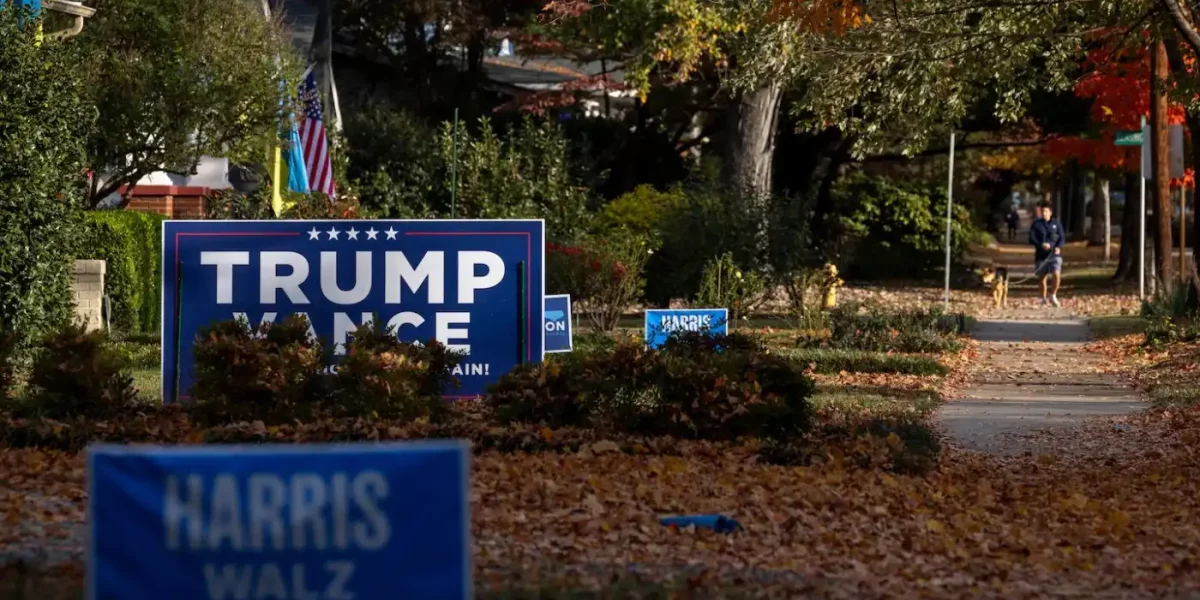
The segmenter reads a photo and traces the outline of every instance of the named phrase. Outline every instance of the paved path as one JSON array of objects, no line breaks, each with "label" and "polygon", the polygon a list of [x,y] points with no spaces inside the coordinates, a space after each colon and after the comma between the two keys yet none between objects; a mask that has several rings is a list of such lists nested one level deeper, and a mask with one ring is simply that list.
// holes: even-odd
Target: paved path
[{"label": "paved path", "polygon": [[939,420],[951,443],[963,448],[1001,455],[1053,452],[1036,434],[1041,430],[1075,427],[1086,417],[1117,415],[1139,411],[1143,406],[1136,392],[1110,375],[1101,373],[1098,367],[1099,357],[1086,351],[1084,345],[1088,339],[1088,327],[1084,320],[1059,317],[1061,313],[1050,311],[1013,310],[1002,319],[978,321],[972,334],[981,344],[979,360],[973,370],[971,384],[960,399],[949,401],[939,411]]}]

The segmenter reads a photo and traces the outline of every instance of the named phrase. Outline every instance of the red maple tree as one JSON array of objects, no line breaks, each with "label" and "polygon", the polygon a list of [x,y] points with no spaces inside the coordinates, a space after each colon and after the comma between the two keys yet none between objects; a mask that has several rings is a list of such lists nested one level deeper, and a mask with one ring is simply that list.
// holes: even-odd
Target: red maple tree
[{"label": "red maple tree", "polygon": [[[1150,115],[1150,60],[1148,40],[1130,37],[1119,31],[1106,32],[1106,44],[1088,52],[1085,64],[1086,74],[1077,83],[1074,91],[1078,97],[1092,99],[1091,119],[1100,127],[1097,137],[1063,137],[1050,140],[1044,147],[1045,154],[1055,162],[1077,161],[1087,166],[1127,171],[1139,170],[1140,154],[1138,147],[1115,146],[1115,136],[1118,131],[1140,131],[1142,118]],[[1170,103],[1167,120],[1171,124],[1184,123],[1185,109],[1182,104]],[[1188,168],[1183,178],[1172,180],[1172,186],[1194,186],[1194,173]],[[1189,53],[1187,68],[1191,69],[1194,63]]]}]

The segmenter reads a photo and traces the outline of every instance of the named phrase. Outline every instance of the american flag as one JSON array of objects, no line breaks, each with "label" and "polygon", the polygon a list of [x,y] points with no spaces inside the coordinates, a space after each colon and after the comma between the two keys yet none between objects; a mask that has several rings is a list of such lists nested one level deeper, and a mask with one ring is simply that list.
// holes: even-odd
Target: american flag
[{"label": "american flag", "polygon": [[311,190],[324,193],[332,197],[336,194],[329,151],[315,72],[309,71],[299,90],[299,98],[302,110],[299,126],[299,134],[304,161]]}]

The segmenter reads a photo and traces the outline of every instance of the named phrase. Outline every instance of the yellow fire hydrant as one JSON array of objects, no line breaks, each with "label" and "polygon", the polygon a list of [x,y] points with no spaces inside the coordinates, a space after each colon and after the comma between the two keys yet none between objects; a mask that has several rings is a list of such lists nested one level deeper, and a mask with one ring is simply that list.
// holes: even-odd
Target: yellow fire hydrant
[{"label": "yellow fire hydrant", "polygon": [[838,277],[838,271],[837,266],[831,263],[827,263],[823,269],[824,278],[821,283],[823,292],[822,308],[827,310],[837,307],[837,289],[844,286],[844,281]]}]

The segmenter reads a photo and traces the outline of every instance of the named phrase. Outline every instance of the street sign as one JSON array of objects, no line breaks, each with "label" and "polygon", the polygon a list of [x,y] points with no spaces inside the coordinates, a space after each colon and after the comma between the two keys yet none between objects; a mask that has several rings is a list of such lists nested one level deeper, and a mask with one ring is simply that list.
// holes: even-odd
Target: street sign
[{"label": "street sign", "polygon": [[[1168,130],[1168,159],[1169,177],[1174,178],[1182,178],[1184,174],[1184,142],[1183,128],[1182,124],[1171,124]],[[1142,160],[1142,172],[1145,180],[1154,180],[1153,165],[1153,144],[1148,143],[1143,146],[1141,154]],[[1144,125],[1142,139],[1147,141],[1151,140],[1150,125]]]},{"label": "street sign", "polygon": [[392,598],[466,599],[471,596],[468,447],[464,442],[421,442],[417,443],[188,446],[92,445],[87,451],[90,537],[87,552],[87,597],[91,600],[232,600],[270,598],[317,600]]},{"label": "street sign", "polygon": [[461,387],[447,391],[446,396],[474,398],[519,364],[540,362],[543,357],[544,226],[541,220],[175,220],[163,222],[163,402],[176,401],[176,375],[179,399],[189,399],[194,379],[194,341],[201,330],[215,322],[243,318],[255,326],[299,313],[308,317],[313,331],[330,349],[335,360],[344,355],[348,333],[374,318],[394,329],[402,341],[423,342],[434,339],[467,356],[452,370]]},{"label": "street sign", "polygon": [[558,353],[569,352],[573,350],[573,330],[570,295],[545,295],[545,353]]},{"label": "street sign", "polygon": [[1143,143],[1143,138],[1142,131],[1117,131],[1115,134],[1115,145],[1120,146],[1141,146]]},{"label": "street sign", "polygon": [[683,332],[696,332],[714,335],[728,335],[728,309],[720,308],[718,309],[650,309],[645,312],[645,341],[649,348],[661,348],[672,334]]}]

